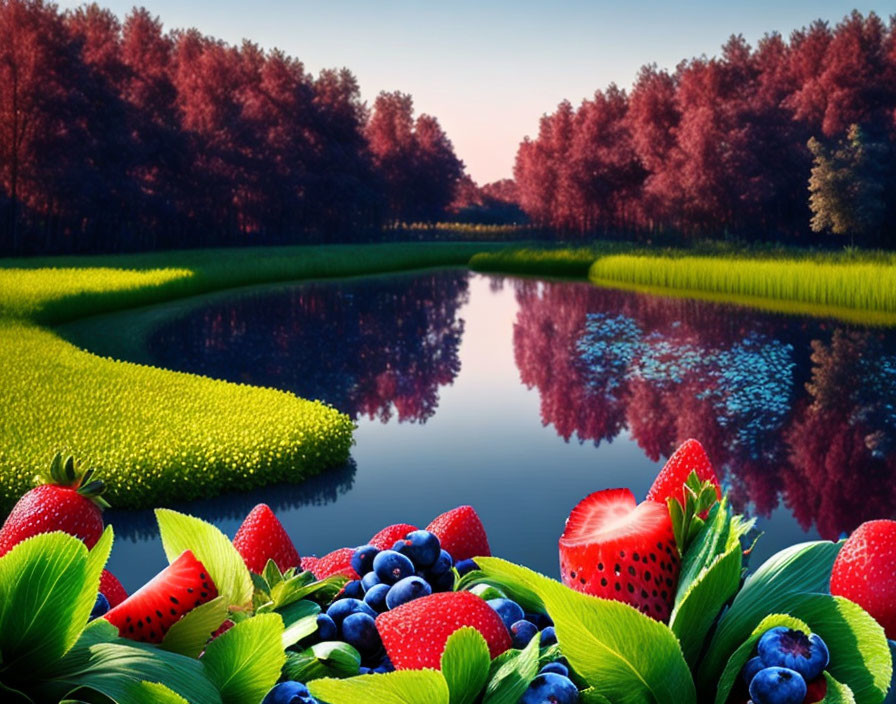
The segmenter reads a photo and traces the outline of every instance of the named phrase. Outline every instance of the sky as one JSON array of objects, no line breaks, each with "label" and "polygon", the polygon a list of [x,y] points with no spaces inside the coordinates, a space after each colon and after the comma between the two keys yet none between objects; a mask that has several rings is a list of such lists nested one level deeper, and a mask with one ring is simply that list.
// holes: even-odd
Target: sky
[{"label": "sky", "polygon": [[[566,98],[576,104],[612,82],[629,89],[641,65],[651,62],[670,69],[687,57],[716,54],[731,34],[742,34],[752,45],[766,32],[777,31],[784,35],[819,18],[835,24],[854,8],[864,13],[874,10],[885,18],[896,11],[896,0],[870,5],[830,0],[757,0],[727,3],[704,0],[674,3],[642,0],[595,1],[461,0],[439,3],[428,0],[242,0],[143,0],[147,9],[161,18],[167,29],[193,27],[233,44],[247,38],[266,48],[277,47],[300,59],[311,73],[327,67],[348,67],[357,75],[364,99],[371,103],[380,91],[402,90],[414,96],[416,110],[437,116],[471,175],[479,184],[511,176],[515,154],[521,139],[536,134],[540,117]],[[130,9],[134,0],[97,0],[123,17]],[[60,8],[76,7],[82,3],[61,1]]]}]

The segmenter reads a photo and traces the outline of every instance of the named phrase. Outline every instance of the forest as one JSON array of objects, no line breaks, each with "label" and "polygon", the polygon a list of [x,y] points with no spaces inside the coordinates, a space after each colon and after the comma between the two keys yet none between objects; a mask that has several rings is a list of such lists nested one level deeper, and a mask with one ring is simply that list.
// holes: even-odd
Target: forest
[{"label": "forest", "polygon": [[576,106],[567,100],[542,117],[537,135],[520,143],[512,179],[479,186],[470,178],[436,116],[416,114],[410,94],[384,91],[368,106],[354,75],[346,67],[310,74],[298,58],[246,41],[235,47],[193,29],[164,31],[161,19],[137,7],[121,20],[95,4],[64,12],[42,0],[0,0],[0,254],[111,252],[190,247],[392,240],[410,224],[446,221],[528,224],[530,234],[563,239],[617,237],[644,241],[734,238],[747,241],[838,242],[889,247],[896,239],[896,22],[854,12],[833,27],[819,20],[785,38],[770,32],[753,47],[734,34],[718,56],[683,60],[672,72],[648,63],[628,91],[612,85]]}]

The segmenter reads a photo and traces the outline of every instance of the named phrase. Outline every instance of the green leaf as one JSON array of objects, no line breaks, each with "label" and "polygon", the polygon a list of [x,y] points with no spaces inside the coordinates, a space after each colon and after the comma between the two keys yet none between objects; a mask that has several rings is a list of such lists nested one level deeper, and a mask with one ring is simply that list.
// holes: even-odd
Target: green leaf
[{"label": "green leaf", "polygon": [[825,671],[824,676],[827,682],[827,689],[823,704],[856,704],[856,699],[853,693],[849,687],[841,683]]},{"label": "green leaf", "polygon": [[516,704],[538,673],[540,648],[538,638],[533,638],[523,651],[515,651],[509,656],[491,677],[488,683],[482,704]]},{"label": "green leaf", "polygon": [[117,630],[104,620],[97,620],[99,626],[86,629],[84,635],[52,672],[52,677],[44,680],[34,689],[44,697],[39,700],[57,701],[86,689],[101,693],[116,702],[142,704],[147,699],[128,699],[133,687],[143,681],[161,683],[193,704],[221,704],[221,698],[215,685],[206,677],[201,663],[197,660],[158,649],[154,646],[117,639],[111,642],[103,642]]},{"label": "green leaf", "polygon": [[305,599],[313,599],[319,603],[329,603],[342,588],[348,579],[341,575],[335,575],[316,582],[310,572],[304,572],[287,580],[280,582],[270,589],[271,605],[264,608],[262,612],[269,610],[278,610],[294,602]]},{"label": "green leaf", "polygon": [[285,678],[307,683],[313,680],[323,678],[344,678],[358,675],[361,662],[361,656],[355,648],[346,643],[339,641],[324,641],[313,645],[299,653],[287,652],[287,661],[283,669]]},{"label": "green leaf", "polygon": [[450,704],[474,704],[488,677],[490,662],[490,656],[488,646],[482,635],[475,628],[465,627],[454,632],[447,641],[441,659],[441,671],[448,685],[450,696]]},{"label": "green leaf", "polygon": [[301,600],[290,604],[276,612],[281,616],[284,626],[282,637],[282,644],[284,648],[288,648],[305,638],[315,633],[318,629],[316,621],[321,609],[319,605],[309,600]]},{"label": "green leaf", "polygon": [[[155,704],[189,704],[189,702],[177,693],[166,686],[159,683],[142,681],[133,685],[129,690],[128,694],[134,698],[131,700],[138,704],[145,704],[148,702]],[[118,704],[125,704],[121,700]]]},{"label": "green leaf", "polygon": [[[807,634],[811,634],[811,630],[807,624],[791,616],[780,614],[772,614],[763,619],[753,631],[750,636],[730,657],[720,678],[716,689],[715,700],[716,704],[724,704],[728,699],[729,695],[746,663],[754,654],[757,642],[765,632],[773,628],[781,626],[801,631]],[[707,692],[704,697],[708,702],[711,697],[711,693]]]},{"label": "green leaf", "polygon": [[160,647],[166,650],[184,655],[188,657],[198,657],[207,644],[212,633],[218,629],[228,617],[227,605],[223,597],[219,596],[212,600],[194,608],[173,624],[165,636]]},{"label": "green leaf", "polygon": [[717,629],[706,651],[706,655],[699,667],[698,676],[701,691],[713,690],[730,656],[750,635],[763,618],[771,613],[791,613],[791,606],[802,594],[814,592],[823,593],[828,592],[832,565],[841,546],[835,543],[820,541],[796,545],[781,551],[770,558],[749,577],[728,610],[721,618]]},{"label": "green leaf", "polygon": [[307,684],[313,696],[321,700],[341,704],[442,704],[450,704],[449,692],[447,683],[440,672],[433,670],[406,670],[384,674],[366,675],[345,679],[318,679]]},{"label": "green leaf", "polygon": [[241,622],[208,644],[202,660],[208,677],[218,686],[224,704],[241,704],[261,701],[268,690],[278,681],[285,658],[282,643],[283,622],[278,614],[262,614]]},{"label": "green leaf", "polygon": [[593,688],[590,688],[580,691],[579,698],[579,704],[612,704],[609,699],[599,693]]},{"label": "green leaf", "polygon": [[224,596],[228,606],[248,606],[252,604],[253,586],[252,578],[243,560],[230,541],[217,527],[200,519],[167,509],[156,509],[155,513],[159,526],[160,534],[164,549],[169,562],[175,561],[184,551],[190,550],[209,572],[220,595]]},{"label": "green leaf", "polygon": [[525,584],[517,580],[510,574],[500,574],[493,570],[487,574],[481,570],[476,570],[465,575],[456,585],[455,590],[469,590],[486,600],[497,597],[490,592],[489,588],[498,590],[503,597],[510,598],[518,603],[526,612],[535,613],[545,613],[545,607],[540,597]]},{"label": "green leaf", "polygon": [[713,508],[704,526],[685,555],[676,601],[670,620],[670,628],[678,638],[686,660],[691,668],[695,667],[706,637],[723,607],[737,592],[740,582],[742,567],[742,554],[740,538],[749,528],[751,524],[742,522],[739,517],[732,516],[725,500]]},{"label": "green leaf", "polygon": [[38,679],[72,648],[85,626],[96,598],[100,572],[111,545],[111,531],[104,534],[93,559],[89,557],[87,549],[80,540],[61,532],[42,534],[21,542],[0,559],[0,650],[3,660],[0,670],[0,678],[9,686],[15,687],[17,682]]},{"label": "green leaf", "polygon": [[494,558],[478,558],[477,562],[489,579],[493,576],[522,585],[543,602],[554,621],[560,647],[574,670],[597,692],[617,704],[660,702],[675,702],[679,704],[693,704],[696,700],[694,684],[677,639],[669,628],[623,603],[587,596],[525,568]]}]

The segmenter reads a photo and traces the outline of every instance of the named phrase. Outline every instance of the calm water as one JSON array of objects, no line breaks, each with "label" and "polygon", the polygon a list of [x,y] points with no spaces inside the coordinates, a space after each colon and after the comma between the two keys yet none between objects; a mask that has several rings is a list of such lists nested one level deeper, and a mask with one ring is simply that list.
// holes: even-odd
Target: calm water
[{"label": "calm water", "polygon": [[[556,542],[568,512],[587,492],[624,485],[643,497],[664,459],[684,438],[699,437],[729,486],[738,509],[762,517],[759,559],[792,542],[821,537],[833,539],[868,518],[896,516],[896,408],[896,333],[816,319],[759,313],[741,308],[610,291],[584,284],[485,277],[457,270],[251,289],[188,307],[174,306],[151,335],[145,355],[155,364],[224,379],[291,390],[301,396],[323,399],[356,418],[358,426],[351,464],[305,483],[176,506],[212,521],[231,535],[255,502],[269,502],[290,532],[301,554],[321,554],[337,547],[358,544],[387,523],[408,522],[423,526],[437,513],[462,503],[473,503],[485,522],[494,553],[550,574],[557,574]],[[132,589],[156,573],[164,561],[151,512],[109,512],[117,540],[110,567]]]}]

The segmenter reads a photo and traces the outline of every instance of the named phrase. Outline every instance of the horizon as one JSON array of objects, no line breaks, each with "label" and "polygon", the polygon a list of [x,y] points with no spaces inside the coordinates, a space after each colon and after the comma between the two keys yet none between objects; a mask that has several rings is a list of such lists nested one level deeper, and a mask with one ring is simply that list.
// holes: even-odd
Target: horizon
[{"label": "horizon", "polygon": [[[247,39],[267,50],[278,48],[300,60],[308,71],[316,75],[321,69],[346,66],[357,77],[363,99],[369,106],[381,91],[400,91],[412,95],[416,111],[437,117],[469,174],[479,185],[511,177],[518,143],[537,134],[539,120],[565,99],[576,105],[612,83],[629,90],[641,66],[654,63],[670,71],[683,60],[703,55],[716,56],[729,37],[740,33],[753,48],[763,35],[777,31],[784,37],[820,18],[833,26],[855,8],[864,15],[874,11],[886,21],[890,14],[867,5],[837,2],[777,4],[766,2],[723,7],[701,0],[673,9],[646,0],[620,8],[568,0],[548,9],[521,2],[509,13],[509,3],[500,0],[479,6],[466,0],[445,8],[392,0],[376,5],[350,0],[315,8],[306,0],[289,4],[276,0],[249,7],[232,2],[212,4],[205,0],[180,7],[171,0],[149,0],[143,5],[162,21],[166,31],[192,27],[235,46]],[[126,0],[108,0],[102,3],[122,19],[135,4]],[[85,3],[62,1],[58,7],[71,10]],[[506,23],[499,37],[494,29],[501,20]]]}]

